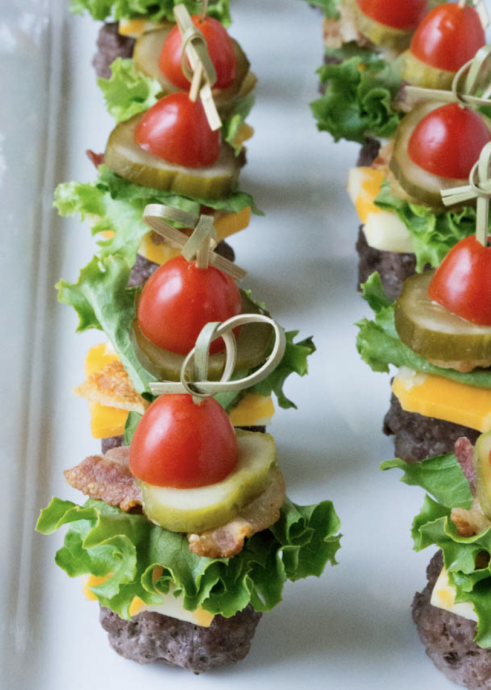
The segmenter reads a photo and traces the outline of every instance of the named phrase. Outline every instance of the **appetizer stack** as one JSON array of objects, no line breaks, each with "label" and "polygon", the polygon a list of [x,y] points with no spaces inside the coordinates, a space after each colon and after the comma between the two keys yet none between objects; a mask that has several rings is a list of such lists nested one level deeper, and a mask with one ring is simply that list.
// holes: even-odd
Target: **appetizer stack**
[{"label": "appetizer stack", "polygon": [[491,194],[491,63],[484,33],[489,21],[484,2],[433,3],[423,0],[395,3],[382,0],[341,0],[319,4],[324,8],[325,64],[319,69],[323,94],[312,106],[319,130],[362,144],[358,167],[349,172],[348,190],[361,222],[357,245],[360,288],[375,317],[358,322],[357,348],[362,358],[375,371],[389,373],[391,364],[399,369],[392,380],[392,401],[384,422],[384,433],[394,436],[397,459],[381,466],[402,468],[405,483],[419,485],[430,494],[414,522],[412,534],[417,551],[434,544],[441,549],[428,566],[428,586],[413,602],[413,617],[428,655],[449,678],[470,688],[491,688],[491,616],[489,531],[491,526],[491,427],[491,292],[490,287],[491,263],[489,201]]},{"label": "appetizer stack", "polygon": [[[321,575],[328,562],[334,565],[339,543],[339,521],[330,501],[301,507],[288,500],[273,437],[264,431],[274,412],[273,393],[282,408],[296,407],[282,391],[285,380],[291,373],[307,374],[307,357],[315,350],[311,337],[296,342],[297,331],[285,332],[249,293],[236,285],[246,275],[223,240],[248,225],[251,211],[259,214],[250,195],[236,189],[241,167],[246,161],[242,144],[253,131],[244,123],[255,81],[244,53],[222,25],[229,22],[228,2],[148,3],[149,16],[141,14],[145,3],[110,4],[86,3],[96,20],[115,19],[102,27],[95,62],[109,109],[117,121],[103,155],[90,152],[98,177],[91,183],[68,182],[57,189],[55,204],[62,215],[80,214],[99,238],[97,252],[75,282],[59,281],[59,300],[77,311],[80,331],[99,329],[106,339],[87,353],[85,381],[74,392],[89,401],[92,435],[101,441],[101,450],[65,472],[66,481],[88,499],[81,505],[55,497],[42,512],[36,529],[46,535],[68,525],[64,543],[54,560],[71,577],[80,577],[87,598],[100,602],[100,621],[117,653],[141,663],[161,661],[200,673],[241,659],[247,654],[259,617],[280,602],[285,581]],[[75,9],[82,12],[86,4],[77,0]]]}]

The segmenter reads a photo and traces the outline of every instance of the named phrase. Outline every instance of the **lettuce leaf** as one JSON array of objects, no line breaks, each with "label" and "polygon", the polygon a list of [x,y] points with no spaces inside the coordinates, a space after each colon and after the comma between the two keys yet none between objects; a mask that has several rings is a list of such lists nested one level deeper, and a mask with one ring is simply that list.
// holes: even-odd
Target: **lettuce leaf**
[{"label": "lettuce leaf", "polygon": [[[420,551],[434,544],[442,550],[444,565],[448,572],[450,581],[456,590],[456,603],[467,602],[473,604],[478,617],[477,633],[474,639],[481,647],[487,649],[491,648],[491,528],[483,533],[469,537],[461,537],[450,518],[452,508],[457,507],[469,508],[472,504],[472,497],[468,483],[464,476],[457,459],[453,454],[426,459],[420,464],[407,464],[399,460],[383,463],[381,469],[396,467],[405,471],[402,479],[405,483],[420,486],[431,493],[437,500],[433,499],[426,495],[421,511],[413,521],[412,534],[415,550]],[[487,566],[482,567],[486,560],[490,560]],[[479,565],[475,564],[479,556]]]},{"label": "lettuce leaf", "polygon": [[99,77],[97,83],[103,94],[107,110],[117,123],[124,121],[135,115],[148,109],[158,101],[158,97],[162,92],[162,86],[156,79],[147,76],[136,70],[133,59],[117,58],[111,65],[111,77],[107,79]]},{"label": "lettuce leaf", "polygon": [[325,64],[318,69],[321,84],[326,86],[324,95],[310,104],[319,131],[328,131],[337,142],[341,139],[363,143],[367,136],[390,137],[396,130],[403,113],[394,108],[394,102],[401,84],[398,61],[388,62],[369,49],[362,49],[354,44],[348,43],[343,48],[327,50],[326,57],[340,60],[340,64]]},{"label": "lettuce leaf", "polygon": [[234,150],[237,157],[243,149],[243,143],[236,143],[236,139],[245,120],[249,114],[255,102],[255,95],[252,92],[235,103],[233,111],[227,119],[223,121],[222,130],[222,139],[228,143]]},{"label": "lettuce leaf", "polygon": [[[95,20],[117,20],[144,17],[151,21],[156,22],[166,20],[174,21],[174,8],[177,4],[184,3],[192,15],[201,12],[201,2],[197,0],[70,0],[70,10],[76,14],[89,13]],[[230,0],[210,0],[208,8],[208,15],[217,19],[227,26],[231,25],[230,8]]]},{"label": "lettuce leaf", "polygon": [[382,471],[395,468],[403,470],[401,481],[409,485],[421,487],[446,508],[460,507],[468,509],[472,506],[473,498],[469,483],[463,472],[459,462],[454,454],[447,454],[427,459],[417,463],[407,463],[398,458],[382,463],[380,467]]},{"label": "lettuce leaf", "polygon": [[338,8],[339,4],[339,0],[303,0],[310,5],[314,6],[319,7],[323,10],[324,16],[330,19],[340,19],[340,14]]},{"label": "lettuce leaf", "polygon": [[[322,574],[328,563],[335,566],[337,552],[340,547],[339,521],[331,501],[324,501],[314,506],[297,506],[286,499],[278,523],[247,540],[243,549],[236,557],[213,559],[199,557],[190,551],[185,535],[169,532],[150,522],[142,515],[125,513],[100,501],[89,499],[83,507],[54,497],[48,507],[42,510],[36,528],[42,534],[51,534],[64,525],[69,525],[63,546],[56,554],[55,561],[71,578],[90,573],[97,576],[112,575],[105,583],[91,588],[102,606],[106,606],[125,619],[130,619],[129,608],[134,596],[138,596],[148,604],[159,603],[158,591],[167,593],[171,584],[175,587],[174,594],[181,597],[184,608],[192,611],[201,606],[212,613],[230,617],[250,604],[258,611],[269,611],[281,601],[285,582]],[[156,565],[164,568],[162,576],[153,583],[152,574]]]},{"label": "lettuce leaf", "polygon": [[453,246],[460,240],[475,233],[476,221],[476,207],[466,206],[456,210],[445,210],[436,212],[431,210],[426,206],[411,204],[395,196],[391,192],[389,183],[384,181],[381,191],[375,203],[382,208],[396,213],[408,229],[411,235],[417,261],[416,270],[421,272],[427,264],[437,267]]},{"label": "lettuce leaf", "polygon": [[395,302],[391,302],[384,293],[378,273],[374,273],[362,287],[363,295],[375,314],[375,320],[363,319],[357,323],[359,331],[356,343],[358,351],[364,361],[376,372],[390,372],[389,365],[400,367],[404,366],[420,372],[436,375],[479,388],[491,388],[491,369],[476,369],[468,373],[464,373],[451,369],[441,368],[432,364],[403,344],[398,335],[395,327],[394,314]]},{"label": "lettuce leaf", "polygon": [[287,341],[285,353],[278,367],[265,379],[247,391],[267,396],[273,393],[277,396],[279,406],[284,409],[297,408],[293,401],[289,400],[284,393],[283,387],[287,378],[293,373],[303,377],[308,373],[308,357],[315,352],[316,348],[311,336],[295,344],[294,339],[298,334],[299,330],[286,332],[286,341]]},{"label": "lettuce leaf", "polygon": [[239,191],[234,192],[226,198],[217,200],[206,200],[181,196],[173,192],[156,190],[131,183],[115,174],[107,166],[101,165],[96,182],[86,183],[70,182],[61,184],[56,188],[54,205],[61,216],[70,216],[79,215],[82,221],[86,218],[92,222],[91,229],[94,236],[110,231],[114,234],[111,238],[98,240],[99,256],[103,258],[117,253],[126,259],[131,266],[134,264],[141,239],[151,229],[141,220],[146,205],[152,203],[165,204],[194,213],[199,214],[201,206],[236,213],[249,206],[256,215],[263,215],[249,194]]},{"label": "lettuce leaf", "polygon": [[156,379],[140,364],[131,337],[133,320],[136,316],[135,298],[141,288],[127,288],[131,267],[123,257],[116,255],[100,260],[95,256],[81,271],[78,282],[74,284],[61,280],[57,285],[59,301],[73,307],[79,316],[78,332],[95,329],[103,330],[118,354],[138,393],[144,394],[149,392],[148,384]]}]

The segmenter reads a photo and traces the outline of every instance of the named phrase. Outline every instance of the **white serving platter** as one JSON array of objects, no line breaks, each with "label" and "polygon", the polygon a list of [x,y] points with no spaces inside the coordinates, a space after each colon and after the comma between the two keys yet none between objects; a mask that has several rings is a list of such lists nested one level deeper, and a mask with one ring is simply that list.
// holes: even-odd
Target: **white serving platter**
[{"label": "white serving platter", "polygon": [[83,360],[89,345],[102,339],[97,334],[75,335],[76,317],[69,308],[57,305],[54,285],[58,278],[73,279],[94,253],[90,232],[77,220],[60,220],[51,210],[52,189],[59,181],[94,179],[94,169],[83,153],[88,148],[101,152],[111,125],[90,65],[98,27],[91,19],[70,16],[63,0],[0,0],[0,228],[1,351],[0,436],[3,498],[0,525],[0,685],[7,690],[89,690],[174,687],[178,690],[265,687],[293,690],[306,684],[340,690],[453,688],[427,660],[411,620],[410,604],[415,591],[425,585],[425,567],[432,553],[413,554],[409,526],[423,499],[422,491],[399,484],[399,473],[379,473],[378,464],[393,455],[392,443],[380,431],[389,398],[389,377],[372,373],[356,354],[354,322],[369,312],[355,289],[357,218],[344,190],[348,169],[356,160],[358,146],[333,143],[329,136],[317,132],[308,105],[318,92],[315,70],[322,60],[321,16],[300,0],[233,0],[233,35],[242,43],[259,78],[256,105],[250,119],[257,132],[248,147],[248,161],[240,185],[252,193],[267,217],[254,219],[249,230],[232,239],[238,262],[250,271],[246,283],[286,328],[315,335],[317,347],[308,378],[290,380],[288,392],[298,404],[298,411],[279,411],[272,426],[291,498],[301,504],[332,498],[341,518],[343,537],[338,565],[323,576],[287,586],[284,603],[262,618],[249,657],[237,666],[197,677],[179,670],[156,666],[141,667],[114,654],[98,621],[97,605],[84,600],[79,586],[54,565],[53,557],[63,535],[46,538],[33,533],[37,512],[55,495],[78,500],[79,496],[64,483],[62,472],[99,447],[90,436],[85,403],[72,397],[69,390],[83,379]]}]

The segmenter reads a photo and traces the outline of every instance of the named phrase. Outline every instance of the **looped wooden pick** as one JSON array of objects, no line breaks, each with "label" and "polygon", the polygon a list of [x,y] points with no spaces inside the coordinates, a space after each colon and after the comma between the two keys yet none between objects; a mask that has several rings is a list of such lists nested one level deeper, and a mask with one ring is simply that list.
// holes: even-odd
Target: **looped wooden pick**
[{"label": "looped wooden pick", "polygon": [[[187,9],[183,3],[174,8],[175,17],[182,39],[182,48],[181,65],[184,76],[191,82],[189,97],[194,102],[200,97],[210,126],[213,131],[221,129],[222,123],[213,99],[212,89],[217,79],[216,71],[209,55],[206,39],[200,30],[195,26]],[[191,67],[188,65],[188,59]]]},{"label": "looped wooden pick", "polygon": [[[286,338],[284,330],[270,317],[262,314],[245,314],[232,317],[223,323],[217,322],[208,323],[202,330],[196,342],[196,347],[186,356],[181,369],[180,382],[162,382],[149,384],[153,395],[183,393],[189,393],[198,399],[226,392],[236,392],[254,386],[265,378],[276,369],[284,355],[286,347]],[[237,350],[233,329],[252,323],[264,323],[272,326],[275,336],[275,342],[271,353],[264,364],[256,371],[240,380],[230,380],[235,368]],[[207,381],[210,344],[220,336],[224,339],[226,347],[226,361],[225,368],[220,381]],[[194,375],[193,380],[189,380],[190,363],[194,358]]]},{"label": "looped wooden pick", "polygon": [[491,53],[491,46],[485,46],[480,48],[472,59],[460,68],[454,77],[450,91],[411,86],[405,87],[406,105],[423,100],[445,103],[458,103],[475,107],[490,106],[491,86],[480,96],[476,96],[475,92],[480,87],[480,79],[485,69],[490,69],[489,60]]},{"label": "looped wooden pick", "polygon": [[482,150],[479,160],[474,166],[469,177],[469,185],[441,191],[443,202],[446,206],[456,205],[464,203],[469,200],[477,198],[476,238],[483,246],[487,246],[487,241],[489,229],[489,210],[491,195],[491,141]]},{"label": "looped wooden pick", "polygon": [[201,4],[202,4],[200,16],[200,21],[204,21],[207,15],[208,5],[208,0],[201,0]]},{"label": "looped wooden pick", "polygon": [[[222,256],[215,253],[214,249],[217,245],[215,228],[213,224],[213,216],[203,214],[201,216],[168,206],[159,204],[150,204],[145,207],[142,220],[154,231],[165,239],[168,244],[182,250],[182,255],[189,261],[196,260],[198,268],[206,268],[210,265],[238,280],[244,279],[248,272]],[[166,221],[170,221],[180,224],[181,226],[195,228],[190,238],[184,233],[171,225]]]}]

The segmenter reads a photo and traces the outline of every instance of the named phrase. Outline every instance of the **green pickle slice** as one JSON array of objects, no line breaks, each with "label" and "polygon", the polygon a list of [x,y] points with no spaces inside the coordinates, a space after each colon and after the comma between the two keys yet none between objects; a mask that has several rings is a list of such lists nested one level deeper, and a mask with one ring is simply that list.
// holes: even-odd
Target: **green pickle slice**
[{"label": "green pickle slice", "polygon": [[411,85],[429,89],[450,90],[452,86],[453,79],[455,76],[455,72],[439,69],[426,64],[420,60],[408,49],[402,56],[401,67],[401,75],[402,79]]},{"label": "green pickle slice", "polygon": [[[271,349],[273,336],[272,328],[267,324],[261,323],[252,323],[241,327],[237,340],[237,358],[235,371],[240,372],[248,371],[262,364],[266,359]],[[140,330],[137,319],[132,323],[137,347],[137,355],[141,363],[148,371],[161,380],[174,381],[179,381],[181,369],[185,356],[161,349],[148,340]],[[208,380],[219,380],[223,372],[225,364],[225,353],[219,353],[209,356]],[[247,296],[245,292],[241,291],[242,309],[242,314],[267,314]]]},{"label": "green pickle slice", "polygon": [[443,367],[455,368],[461,371],[469,371],[478,366],[489,366],[491,359],[491,327],[476,325],[450,312],[446,308],[431,300],[428,294],[428,288],[435,272],[434,270],[411,276],[405,281],[402,292],[396,303],[395,312],[395,326],[401,341],[412,350],[429,361]]},{"label": "green pickle slice", "polygon": [[[164,43],[171,29],[167,27],[146,32],[139,37],[135,45],[133,56],[135,68],[142,73],[159,81],[165,94],[181,91],[182,90],[167,79],[159,67],[159,57]],[[248,79],[250,64],[240,45],[232,39],[234,47],[237,68],[235,81],[226,89],[213,89],[213,95],[217,108],[221,115],[225,116],[231,103],[239,97],[243,97],[254,88],[255,80]],[[249,89],[248,91],[243,90],[247,82]]]},{"label": "green pickle slice", "polygon": [[240,171],[240,162],[229,145],[222,142],[219,158],[213,166],[202,168],[188,168],[170,163],[142,149],[134,140],[134,130],[143,114],[139,114],[126,121],[118,124],[110,134],[105,153],[105,162],[109,168],[122,177],[145,187],[161,190],[168,190],[190,197],[206,199],[219,199],[231,193],[236,187]]},{"label": "green pickle slice", "polygon": [[235,469],[224,481],[212,485],[193,489],[180,489],[154,486],[138,481],[142,492],[144,512],[149,519],[164,528],[174,532],[199,533],[222,526],[237,516],[241,509],[264,491],[275,478],[278,471],[275,443],[271,435],[262,433],[236,430],[240,458]]},{"label": "green pickle slice", "polygon": [[482,510],[488,519],[491,519],[491,431],[481,435],[477,441],[474,449],[473,462],[475,474],[475,484],[477,496]]},{"label": "green pickle slice", "polygon": [[[409,141],[416,127],[421,120],[434,109],[441,107],[442,103],[428,102],[415,107],[411,113],[405,116],[400,125],[394,143],[393,152],[389,166],[396,182],[404,192],[407,200],[417,204],[425,204],[437,210],[445,208],[441,196],[441,191],[461,186],[468,183],[468,179],[450,179],[437,176],[425,170],[411,160],[408,153]],[[488,127],[491,123],[484,118]]]}]

